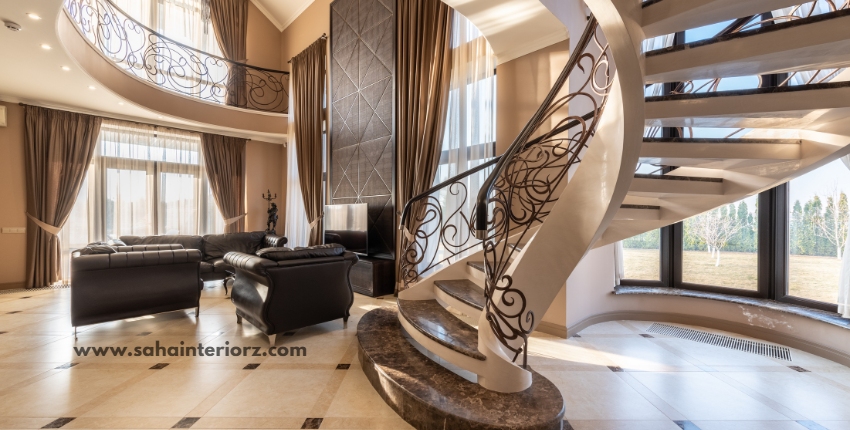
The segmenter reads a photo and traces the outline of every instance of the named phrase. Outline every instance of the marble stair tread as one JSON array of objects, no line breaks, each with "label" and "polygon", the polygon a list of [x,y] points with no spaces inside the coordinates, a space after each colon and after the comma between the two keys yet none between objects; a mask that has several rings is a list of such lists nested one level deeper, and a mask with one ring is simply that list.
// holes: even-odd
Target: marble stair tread
[{"label": "marble stair tread", "polygon": [[444,346],[457,352],[475,359],[485,361],[486,357],[478,349],[478,333],[476,329],[463,322],[443,307],[435,300],[408,300],[398,299],[398,310],[410,324],[427,337]]},{"label": "marble stair tread", "polygon": [[542,430],[563,428],[564,400],[557,386],[532,369],[532,384],[528,389],[517,393],[502,393],[486,389],[454,373],[419,352],[405,337],[396,310],[391,305],[369,311],[358,322],[357,330],[359,362],[372,386],[392,409],[417,429]]},{"label": "marble stair tread", "polygon": [[458,280],[445,280],[435,281],[435,286],[449,295],[470,306],[479,310],[484,310],[485,298],[483,290],[477,286],[474,282],[466,279]]},{"label": "marble stair tread", "polygon": [[473,268],[482,272],[485,272],[485,263],[483,262],[467,262],[467,265]]},{"label": "marble stair tread", "polygon": [[720,183],[724,182],[722,178],[700,177],[689,177],[685,176],[665,175],[640,174],[634,174],[635,179],[667,180],[672,181],[681,181],[704,182],[709,182]]},{"label": "marble stair tread", "polygon": [[677,143],[688,144],[692,143],[697,144],[800,144],[802,140],[796,139],[782,139],[760,138],[692,138],[670,137],[644,137],[643,143]]}]

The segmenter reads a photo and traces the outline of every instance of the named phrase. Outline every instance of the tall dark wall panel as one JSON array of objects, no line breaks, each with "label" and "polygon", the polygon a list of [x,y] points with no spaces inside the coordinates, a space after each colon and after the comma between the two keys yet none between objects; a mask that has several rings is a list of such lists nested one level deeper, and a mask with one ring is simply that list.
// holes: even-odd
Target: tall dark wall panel
[{"label": "tall dark wall panel", "polygon": [[330,41],[331,117],[329,186],[332,204],[367,203],[369,208],[369,239],[370,255],[393,257],[396,230],[394,184],[395,162],[394,90],[395,0],[335,0],[331,5],[331,28]]}]

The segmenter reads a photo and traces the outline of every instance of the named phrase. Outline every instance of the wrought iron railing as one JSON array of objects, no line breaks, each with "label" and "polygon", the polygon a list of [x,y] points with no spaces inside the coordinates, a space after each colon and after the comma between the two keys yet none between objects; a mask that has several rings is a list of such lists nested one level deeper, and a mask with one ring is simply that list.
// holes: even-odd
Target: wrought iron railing
[{"label": "wrought iron railing", "polygon": [[[535,323],[535,315],[527,307],[525,290],[534,287],[513,285],[513,280],[507,273],[513,256],[546,218],[566,185],[569,171],[581,162],[581,157],[595,133],[605,106],[613,80],[612,66],[609,60],[608,45],[595,18],[591,17],[568,62],[541,106],[497,164],[493,172],[482,186],[476,201],[475,228],[477,237],[484,239],[485,269],[485,308],[486,318],[493,333],[506,349],[514,353],[513,362],[523,355],[522,366],[527,365],[527,341]],[[570,104],[592,106],[584,116],[569,115],[568,108]],[[577,90],[561,95],[568,78],[580,84]]]},{"label": "wrought iron railing", "polygon": [[[400,229],[402,233],[402,253],[399,262],[399,270],[400,278],[405,287],[415,282],[422,276],[444,264],[449,264],[482,243],[475,237],[472,223],[474,208],[469,207],[471,195],[478,190],[470,190],[470,179],[476,175],[489,174],[501,157],[495,157],[473,168],[451,178],[412,198],[404,207],[400,222]],[[447,200],[452,200],[454,208],[446,209]]]},{"label": "wrought iron railing", "polygon": [[65,10],[84,37],[97,49],[119,67],[135,77],[176,93],[230,106],[267,112],[284,113],[288,112],[288,72],[262,68],[228,60],[199,50],[176,41],[153,30],[129,16],[109,0],[65,0]]}]

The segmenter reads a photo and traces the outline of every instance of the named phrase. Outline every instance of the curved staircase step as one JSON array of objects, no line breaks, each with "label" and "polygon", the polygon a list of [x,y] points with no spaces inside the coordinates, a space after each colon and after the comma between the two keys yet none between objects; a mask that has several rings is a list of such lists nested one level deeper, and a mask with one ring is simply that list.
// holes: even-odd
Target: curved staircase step
[{"label": "curved staircase step", "polygon": [[850,9],[837,11],[765,26],[734,33],[646,52],[646,83],[677,82],[692,80],[759,75],[784,72],[805,71],[846,67],[848,63],[847,57],[835,54],[850,49]]},{"label": "curved staircase step", "polygon": [[485,303],[485,297],[482,289],[478,287],[475,283],[466,279],[458,280],[445,280],[435,281],[435,286],[449,295],[470,306],[479,310],[483,310]]},{"label": "curved staircase step", "polygon": [[803,3],[799,0],[716,0],[702,1],[680,0],[651,0],[643,3],[642,24],[646,37],[653,37],[683,31],[716,23],[726,21],[792,6]]},{"label": "curved staircase step", "polygon": [[467,265],[473,268],[482,272],[485,272],[485,263],[483,262],[473,262],[469,261],[471,262],[467,262]]},{"label": "curved staircase step", "polygon": [[498,429],[533,430],[561,429],[564,412],[564,401],[557,387],[543,376],[531,369],[532,383],[528,389],[517,393],[502,393],[486,389],[461,377],[423,355],[406,339],[398,319],[396,310],[390,307],[384,307],[367,312],[360,320],[357,327],[359,361],[372,386],[395,412],[417,429],[469,429],[492,430]]},{"label": "curved staircase step", "polygon": [[478,350],[478,333],[476,329],[464,323],[444,308],[435,300],[408,300],[398,299],[398,310],[410,324],[427,337],[448,348],[467,356],[483,361],[487,358]]}]

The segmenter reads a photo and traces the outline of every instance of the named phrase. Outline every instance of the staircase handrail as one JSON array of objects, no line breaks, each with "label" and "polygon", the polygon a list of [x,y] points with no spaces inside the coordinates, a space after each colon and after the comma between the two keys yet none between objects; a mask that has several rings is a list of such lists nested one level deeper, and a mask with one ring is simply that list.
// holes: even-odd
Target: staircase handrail
[{"label": "staircase handrail", "polygon": [[[174,92],[199,99],[240,108],[277,113],[288,113],[288,86],[289,72],[255,66],[214,55],[177,41],[154,30],[132,17],[110,0],[64,0],[64,8],[70,19],[75,23],[85,39],[114,63],[120,65],[133,76]],[[140,36],[141,46],[133,47],[130,34]],[[223,70],[221,76],[216,76],[215,69]],[[228,95],[228,88],[235,88],[232,95]]]}]

